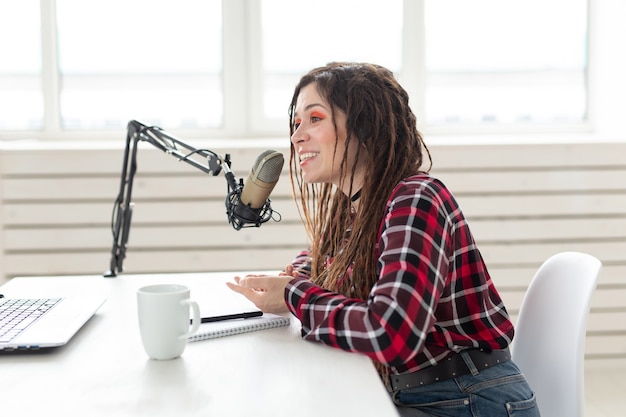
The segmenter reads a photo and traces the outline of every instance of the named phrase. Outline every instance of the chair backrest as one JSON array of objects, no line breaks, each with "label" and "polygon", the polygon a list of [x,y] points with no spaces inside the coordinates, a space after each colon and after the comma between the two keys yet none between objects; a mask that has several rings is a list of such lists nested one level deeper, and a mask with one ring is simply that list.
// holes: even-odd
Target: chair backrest
[{"label": "chair backrest", "polygon": [[586,328],[591,299],[601,267],[601,262],[591,255],[575,252],[564,252],[552,256],[541,265],[531,282],[522,302],[516,326],[516,331],[512,349],[512,356],[514,361],[525,375],[531,387],[536,393],[539,409],[543,416],[554,417],[581,417],[584,412],[584,348]]}]

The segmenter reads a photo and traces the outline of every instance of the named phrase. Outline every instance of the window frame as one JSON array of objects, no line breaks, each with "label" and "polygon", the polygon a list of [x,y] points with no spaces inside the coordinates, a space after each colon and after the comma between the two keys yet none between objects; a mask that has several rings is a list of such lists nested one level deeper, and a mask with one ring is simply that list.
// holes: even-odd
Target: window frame
[{"label": "window frame", "polygon": [[[266,120],[260,110],[263,102],[261,40],[261,2],[246,0],[229,0],[222,3],[223,17],[223,43],[224,122],[222,128],[200,129],[174,129],[173,133],[181,137],[193,139],[200,138],[247,139],[283,137],[287,131],[287,121]],[[579,123],[541,125],[445,126],[428,126],[421,124],[421,131],[429,136],[446,138],[468,136],[538,134],[586,135],[600,132],[612,137],[619,136],[617,122],[606,116],[600,116],[604,110],[611,110],[613,104],[608,102],[607,82],[601,79],[608,71],[605,57],[599,68],[595,67],[599,48],[606,54],[607,47],[600,48],[600,42],[606,42],[610,36],[600,23],[616,9],[623,9],[618,0],[603,0],[588,0],[587,110],[587,119]],[[56,0],[40,0],[41,16],[42,68],[42,85],[44,101],[44,128],[40,131],[0,131],[0,140],[31,138],[46,140],[107,140],[119,139],[123,133],[118,130],[66,130],[61,127],[59,96],[59,72],[57,52]],[[419,120],[424,113],[424,77],[407,75],[423,74],[425,66],[423,54],[419,53],[424,44],[424,0],[403,0],[403,40],[412,39],[403,43],[402,58],[403,66],[398,78],[410,94],[412,106]],[[619,36],[612,35],[612,45],[619,46]],[[617,85],[619,92],[626,92],[626,87],[623,82]],[[606,123],[598,129],[597,122]]]}]

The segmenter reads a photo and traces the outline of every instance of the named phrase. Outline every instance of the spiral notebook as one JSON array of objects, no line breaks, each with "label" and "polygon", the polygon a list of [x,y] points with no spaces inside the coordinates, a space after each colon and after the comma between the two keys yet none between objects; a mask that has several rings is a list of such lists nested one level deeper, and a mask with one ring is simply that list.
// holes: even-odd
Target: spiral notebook
[{"label": "spiral notebook", "polygon": [[234,335],[280,327],[288,326],[291,318],[267,313],[260,317],[249,318],[245,319],[231,320],[201,324],[199,330],[193,335],[188,338],[188,342],[192,342],[229,336]]}]

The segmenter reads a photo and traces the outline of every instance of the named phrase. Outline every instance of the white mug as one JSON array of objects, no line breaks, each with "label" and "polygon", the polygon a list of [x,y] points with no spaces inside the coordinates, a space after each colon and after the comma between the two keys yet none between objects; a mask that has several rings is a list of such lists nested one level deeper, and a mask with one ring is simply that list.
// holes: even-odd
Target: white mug
[{"label": "white mug", "polygon": [[[160,284],[142,287],[137,292],[138,319],[141,337],[144,349],[150,358],[160,360],[175,359],[183,353],[187,342],[187,338],[196,332],[200,324],[200,316],[198,304],[190,299],[190,291],[188,287],[176,284]],[[190,328],[190,306],[193,313],[191,329]]]}]

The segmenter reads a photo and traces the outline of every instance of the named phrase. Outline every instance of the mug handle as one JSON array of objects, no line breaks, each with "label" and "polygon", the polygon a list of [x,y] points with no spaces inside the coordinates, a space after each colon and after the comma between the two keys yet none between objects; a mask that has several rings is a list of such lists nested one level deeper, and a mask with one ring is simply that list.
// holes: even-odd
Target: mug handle
[{"label": "mug handle", "polygon": [[186,339],[194,334],[198,329],[200,325],[201,318],[200,317],[199,307],[196,302],[188,299],[181,300],[181,304],[186,304],[190,306],[192,311],[192,322],[191,329],[186,333],[180,336],[179,335],[179,339]]}]

